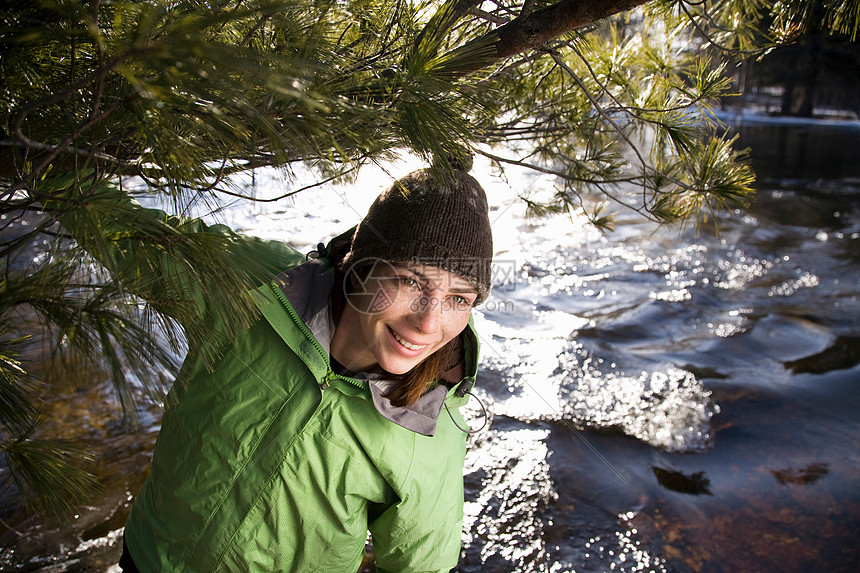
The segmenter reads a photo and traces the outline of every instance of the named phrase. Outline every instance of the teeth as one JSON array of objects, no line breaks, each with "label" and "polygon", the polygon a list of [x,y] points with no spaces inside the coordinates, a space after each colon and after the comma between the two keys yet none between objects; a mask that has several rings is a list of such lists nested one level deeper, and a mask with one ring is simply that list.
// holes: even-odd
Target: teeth
[{"label": "teeth", "polygon": [[422,349],[426,347],[426,345],[416,345],[409,342],[403,339],[395,333],[393,333],[397,341],[402,345],[407,348],[411,350],[418,350]]}]

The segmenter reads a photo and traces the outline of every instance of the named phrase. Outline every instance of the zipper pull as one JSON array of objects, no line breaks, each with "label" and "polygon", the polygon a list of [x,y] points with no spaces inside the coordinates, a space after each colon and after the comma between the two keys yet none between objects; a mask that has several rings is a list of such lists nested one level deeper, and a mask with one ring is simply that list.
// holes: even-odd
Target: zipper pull
[{"label": "zipper pull", "polygon": [[330,368],[320,383],[320,387],[323,392],[330,386],[330,383],[336,376]]}]

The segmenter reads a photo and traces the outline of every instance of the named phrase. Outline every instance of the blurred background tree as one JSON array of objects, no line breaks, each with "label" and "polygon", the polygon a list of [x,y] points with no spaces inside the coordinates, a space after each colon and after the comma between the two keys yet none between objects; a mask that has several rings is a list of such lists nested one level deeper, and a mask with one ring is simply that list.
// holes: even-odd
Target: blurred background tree
[{"label": "blurred background tree", "polygon": [[[809,3],[803,21],[808,23],[794,41],[781,43],[770,48],[760,57],[743,61],[735,75],[739,86],[740,98],[727,98],[726,105],[758,106],[775,115],[802,117],[825,116],[860,117],[860,44],[856,40],[856,29],[840,28],[836,30],[828,27],[832,6],[820,1]],[[782,23],[769,18],[761,25],[787,27]],[[789,31],[798,32],[796,25],[788,25]]]},{"label": "blurred background tree", "polygon": [[[752,172],[708,112],[731,89],[724,65],[730,54],[760,55],[778,42],[791,42],[812,27],[856,36],[860,14],[857,0],[823,3],[813,16],[810,1],[532,0],[505,2],[405,0],[26,0],[7,2],[0,18],[0,71],[2,78],[0,181],[0,317],[0,446],[5,456],[4,479],[36,509],[59,517],[87,497],[95,483],[75,464],[86,452],[41,433],[39,398],[50,384],[70,379],[83,362],[106,365],[129,425],[135,425],[137,410],[130,380],[152,385],[158,373],[173,374],[184,336],[154,303],[147,306],[131,296],[147,278],[145,272],[115,277],[97,263],[108,240],[132,240],[195,271],[196,289],[217,298],[239,329],[254,316],[242,293],[254,278],[252,270],[236,269],[236,252],[197,233],[178,231],[179,218],[148,227],[117,201],[105,201],[96,193],[109,182],[122,190],[132,178],[172,202],[177,215],[200,201],[215,209],[223,199],[253,198],[231,183],[230,175],[265,165],[290,171],[298,163],[313,169],[321,182],[349,180],[363,165],[389,160],[406,149],[424,158],[471,152],[487,157],[501,175],[512,164],[556,175],[556,194],[545,202],[523,197],[534,213],[583,212],[599,227],[611,228],[612,216],[602,209],[586,210],[585,195],[597,193],[659,222],[700,221],[727,205],[744,205],[751,193]],[[58,221],[86,212],[92,229],[81,244],[67,235]],[[52,365],[37,376],[21,366],[23,355],[41,355]],[[121,224],[122,236],[108,229]]]}]

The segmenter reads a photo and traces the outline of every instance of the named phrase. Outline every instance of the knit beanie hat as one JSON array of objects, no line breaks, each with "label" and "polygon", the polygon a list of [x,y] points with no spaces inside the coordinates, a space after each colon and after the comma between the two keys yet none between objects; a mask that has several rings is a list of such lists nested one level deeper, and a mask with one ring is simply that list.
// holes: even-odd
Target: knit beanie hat
[{"label": "knit beanie hat", "polygon": [[476,305],[486,299],[491,287],[492,238],[485,192],[477,181],[465,171],[455,168],[445,172],[435,169],[424,169],[415,171],[400,179],[376,198],[365,217],[356,228],[350,249],[340,266],[344,270],[372,263],[379,259],[389,262],[410,262],[431,265],[465,278],[477,288],[478,294]]}]

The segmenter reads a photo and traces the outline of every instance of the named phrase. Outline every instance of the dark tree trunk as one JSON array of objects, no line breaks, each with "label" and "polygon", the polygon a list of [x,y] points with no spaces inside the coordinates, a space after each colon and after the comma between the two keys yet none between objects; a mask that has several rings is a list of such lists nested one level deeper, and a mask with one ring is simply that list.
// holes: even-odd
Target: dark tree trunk
[{"label": "dark tree trunk", "polygon": [[465,75],[479,70],[497,61],[543,47],[549,41],[563,34],[621,12],[629,10],[645,3],[650,0],[562,0],[554,4],[527,14],[522,14],[514,20],[495,29],[484,36],[475,39],[454,51],[453,57],[460,51],[473,51],[477,48],[485,54],[481,59],[471,59],[468,64],[458,65],[450,70],[453,73]]},{"label": "dark tree trunk", "polygon": [[809,82],[800,83],[796,82],[791,82],[786,84],[782,98],[781,115],[804,117],[812,117],[814,109],[813,100],[815,83]]},{"label": "dark tree trunk", "polygon": [[815,90],[815,85],[818,78],[817,67],[817,50],[814,42],[808,42],[803,50],[796,51],[792,61],[792,72],[787,75],[784,86],[781,109],[781,115],[804,117],[811,117],[814,111],[813,98]]}]

